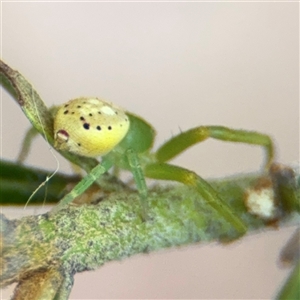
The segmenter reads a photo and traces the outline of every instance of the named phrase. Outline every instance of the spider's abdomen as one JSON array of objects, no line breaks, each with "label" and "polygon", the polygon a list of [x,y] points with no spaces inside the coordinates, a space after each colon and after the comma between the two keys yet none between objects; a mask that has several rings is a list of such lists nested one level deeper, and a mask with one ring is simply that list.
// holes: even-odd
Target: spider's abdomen
[{"label": "spider's abdomen", "polygon": [[103,155],[111,151],[125,136],[129,129],[129,120],[123,109],[105,101],[95,98],[79,98],[70,101],[60,107],[55,117],[54,124],[54,130],[55,148],[62,150],[66,150],[84,156],[95,157]]}]

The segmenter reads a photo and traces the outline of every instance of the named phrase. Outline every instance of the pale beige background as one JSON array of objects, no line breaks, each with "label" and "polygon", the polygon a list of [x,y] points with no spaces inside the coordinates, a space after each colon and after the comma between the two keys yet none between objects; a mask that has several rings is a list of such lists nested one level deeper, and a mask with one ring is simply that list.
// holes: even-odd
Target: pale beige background
[{"label": "pale beige background", "polygon": [[[299,3],[221,3],[54,3],[18,3],[2,1],[2,56],[5,61],[23,73],[33,84],[48,105],[59,104],[71,98],[82,96],[98,96],[116,103],[150,121],[158,131],[156,146],[177,132],[202,124],[213,124],[262,131],[273,136],[278,147],[277,158],[281,163],[299,162],[299,105],[298,100],[299,84],[298,79]],[[258,299],[270,299],[288,272],[276,266],[279,250],[292,231],[292,227],[283,230],[268,232],[246,238],[241,242],[224,247],[215,244],[207,246],[199,245],[134,257],[121,262],[109,263],[98,271],[76,275],[71,299],[134,298]],[[257,170],[261,163],[262,152],[259,148],[208,141],[183,154],[176,162],[207,177],[213,177]],[[3,158],[15,159],[25,131],[30,125],[15,103],[3,91],[1,114],[1,154]],[[34,146],[27,163],[53,170],[57,166],[44,140],[40,139]],[[60,156],[61,170],[69,171],[69,165]],[[19,216],[23,211],[5,210],[12,217]],[[6,298],[10,290],[5,290],[1,297]]]}]

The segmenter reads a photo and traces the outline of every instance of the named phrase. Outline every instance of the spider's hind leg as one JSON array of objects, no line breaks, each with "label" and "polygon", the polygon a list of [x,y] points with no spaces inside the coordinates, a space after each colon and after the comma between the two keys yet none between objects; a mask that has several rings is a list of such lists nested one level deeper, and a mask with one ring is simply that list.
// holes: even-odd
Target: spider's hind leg
[{"label": "spider's hind leg", "polygon": [[165,163],[153,163],[145,166],[145,175],[150,178],[156,179],[177,181],[192,187],[196,189],[197,191],[207,202],[219,215],[233,226],[240,236],[246,233],[247,228],[243,221],[240,219],[228,205],[228,204],[224,202],[217,192],[211,186],[211,185],[195,173],[189,170],[180,167]]}]

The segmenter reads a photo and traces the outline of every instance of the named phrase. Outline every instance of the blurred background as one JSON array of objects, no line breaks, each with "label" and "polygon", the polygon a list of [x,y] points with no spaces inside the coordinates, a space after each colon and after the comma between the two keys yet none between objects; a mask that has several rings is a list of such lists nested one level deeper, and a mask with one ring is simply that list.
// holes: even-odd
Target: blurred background
[{"label": "blurred background", "polygon": [[[219,2],[210,3],[140,2],[11,2],[1,2],[1,40],[1,58],[12,67],[20,71],[34,86],[48,106],[61,104],[70,99],[81,96],[96,96],[112,102],[143,117],[157,129],[156,147],[173,135],[199,125],[221,125],[259,131],[271,135],[277,144],[277,161],[289,164],[299,162],[299,3]],[[216,244],[198,245],[132,257],[121,262],[110,262],[99,270],[76,275],[71,299],[142,298],[252,299],[268,299],[273,297],[289,271],[278,267],[277,261],[279,251],[294,229],[286,228],[279,231],[271,231],[250,236],[239,242],[225,246]],[[210,140],[191,148],[173,162],[192,170],[207,178],[225,176],[238,173],[257,171],[262,163],[263,155],[261,148]],[[23,137],[30,124],[14,101],[2,90],[1,99],[1,156],[5,159],[16,160]],[[27,164],[52,170],[56,169],[56,162],[49,150],[49,145],[39,137],[32,148]],[[41,209],[14,209],[2,208],[2,212],[13,219],[25,214],[42,213]],[[71,172],[68,162],[58,155],[60,171]],[[7,299],[12,289],[2,290],[2,298]]]}]

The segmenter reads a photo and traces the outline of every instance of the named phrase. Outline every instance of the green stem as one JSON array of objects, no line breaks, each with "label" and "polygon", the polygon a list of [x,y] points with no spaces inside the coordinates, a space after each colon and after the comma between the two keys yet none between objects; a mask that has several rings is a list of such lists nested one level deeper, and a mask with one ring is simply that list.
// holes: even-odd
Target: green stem
[{"label": "green stem", "polygon": [[[123,191],[109,195],[96,205],[68,206],[64,209],[48,214],[25,217],[19,220],[7,220],[2,214],[0,219],[2,235],[2,268],[3,272],[0,278],[3,287],[22,278],[28,278],[19,282],[21,286],[26,281],[31,281],[31,285],[41,289],[49,288],[49,276],[59,277],[63,276],[65,282],[61,286],[55,285],[57,292],[57,299],[67,299],[72,285],[73,275],[77,272],[98,268],[108,261],[119,260],[139,253],[155,251],[160,249],[199,242],[218,241],[231,241],[236,239],[236,234],[229,223],[219,216],[215,212],[199,194],[189,187],[182,185],[170,187],[156,187],[149,191],[148,197],[149,209],[147,222],[143,221],[140,215],[140,204],[139,195],[133,191]],[[247,226],[248,232],[266,228],[266,223],[256,217],[249,214],[243,204],[245,190],[251,187],[261,178],[259,174],[249,176],[230,178],[209,182],[220,193],[222,197]],[[23,293],[23,300],[29,299],[36,300],[41,298],[32,298],[32,290],[28,290]],[[288,221],[290,212],[284,212],[280,215],[284,218],[278,221],[278,225]],[[299,195],[299,185],[294,190],[295,195]],[[282,204],[287,199],[279,199]]]}]

